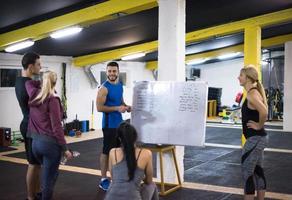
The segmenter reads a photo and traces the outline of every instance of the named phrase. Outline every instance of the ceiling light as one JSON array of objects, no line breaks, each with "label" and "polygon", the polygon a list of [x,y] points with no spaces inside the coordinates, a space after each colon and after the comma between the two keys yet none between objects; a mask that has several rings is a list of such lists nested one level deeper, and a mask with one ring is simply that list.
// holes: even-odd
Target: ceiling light
[{"label": "ceiling light", "polygon": [[6,48],[5,49],[6,52],[12,52],[22,49],[32,46],[34,43],[35,42],[31,40],[27,40],[22,42],[16,43],[11,45]]},{"label": "ceiling light", "polygon": [[265,53],[269,52],[269,50],[267,49],[263,49],[262,52]]},{"label": "ceiling light", "polygon": [[134,54],[122,57],[121,60],[130,60],[138,58],[143,57],[147,54],[143,53],[136,53],[138,54]]},{"label": "ceiling light", "polygon": [[241,52],[234,52],[236,53],[231,53],[222,55],[217,57],[217,58],[222,60],[223,59],[233,58],[241,54]]},{"label": "ceiling light", "polygon": [[204,59],[198,59],[190,61],[187,62],[187,65],[192,65],[201,64],[207,61],[208,60],[210,60],[206,58]]},{"label": "ceiling light", "polygon": [[67,28],[64,29],[60,30],[59,30],[51,34],[50,36],[55,39],[62,38],[64,37],[73,35],[78,33],[82,31],[83,28],[81,27],[71,27]]}]

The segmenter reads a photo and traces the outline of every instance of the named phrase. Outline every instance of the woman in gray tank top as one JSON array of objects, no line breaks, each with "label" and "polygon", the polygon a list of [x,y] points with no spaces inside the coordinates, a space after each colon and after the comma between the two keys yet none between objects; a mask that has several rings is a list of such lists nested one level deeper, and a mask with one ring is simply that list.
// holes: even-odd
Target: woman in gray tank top
[{"label": "woman in gray tank top", "polygon": [[[106,195],[105,200],[158,200],[158,194],[156,186],[152,180],[153,175],[152,160],[152,152],[146,149],[137,148],[135,144],[137,137],[137,133],[134,127],[128,123],[124,122],[120,124],[117,130],[117,136],[121,143],[122,148],[115,148],[111,149],[109,156],[109,168],[112,178],[112,182],[110,187]],[[142,181],[145,183],[141,186]]]}]

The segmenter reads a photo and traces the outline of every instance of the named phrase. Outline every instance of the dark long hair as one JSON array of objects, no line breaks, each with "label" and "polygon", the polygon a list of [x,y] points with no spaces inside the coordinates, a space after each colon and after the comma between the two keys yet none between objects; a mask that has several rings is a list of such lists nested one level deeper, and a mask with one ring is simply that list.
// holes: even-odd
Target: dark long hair
[{"label": "dark long hair", "polygon": [[137,139],[137,133],[134,127],[128,123],[126,122],[124,122],[120,124],[117,130],[117,136],[121,143],[123,150],[124,155],[126,158],[127,165],[128,169],[129,181],[131,181],[134,177],[135,172],[137,165],[137,163],[135,153],[135,143]]}]

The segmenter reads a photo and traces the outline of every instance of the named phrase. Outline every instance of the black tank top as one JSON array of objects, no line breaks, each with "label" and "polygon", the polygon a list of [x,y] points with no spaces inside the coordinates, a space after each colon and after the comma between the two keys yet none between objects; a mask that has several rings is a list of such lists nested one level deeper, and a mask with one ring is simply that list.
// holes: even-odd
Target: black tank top
[{"label": "black tank top", "polygon": [[[242,106],[241,113],[242,111],[242,121],[243,133],[246,139],[253,136],[265,136],[267,135],[263,127],[261,130],[257,130],[250,128],[247,127],[247,124],[249,120],[251,120],[255,122],[259,122],[259,112],[256,110],[255,110],[248,108],[248,102],[247,98],[246,98]],[[257,89],[255,88],[251,88],[249,91],[253,89]]]}]

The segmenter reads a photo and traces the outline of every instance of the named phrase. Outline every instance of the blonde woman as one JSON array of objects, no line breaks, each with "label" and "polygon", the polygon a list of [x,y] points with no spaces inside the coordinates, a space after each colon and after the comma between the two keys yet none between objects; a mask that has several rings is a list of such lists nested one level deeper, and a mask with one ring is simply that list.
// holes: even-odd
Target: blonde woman
[{"label": "blonde woman", "polygon": [[244,183],[244,200],[254,199],[255,194],[255,190],[257,190],[257,199],[262,200],[264,199],[266,187],[266,179],[264,174],[263,165],[263,155],[264,149],[267,145],[267,134],[264,128],[264,124],[266,120],[268,113],[268,109],[267,102],[264,89],[258,78],[258,73],[254,66],[250,65],[240,70],[240,76],[238,77],[240,84],[247,92],[247,97],[245,101],[242,106],[242,119],[243,133],[246,139],[246,143],[243,147],[241,160]]},{"label": "blonde woman", "polygon": [[30,113],[28,129],[28,134],[33,138],[32,147],[32,151],[36,158],[42,165],[42,200],[52,200],[53,190],[58,174],[58,170],[62,152],[65,151],[65,156],[70,159],[73,155],[67,150],[61,120],[62,122],[63,111],[59,97],[56,96],[55,91],[55,87],[57,79],[56,73],[49,71],[43,74],[42,87],[40,81],[32,81],[34,80],[27,81],[25,85],[29,98]]}]

